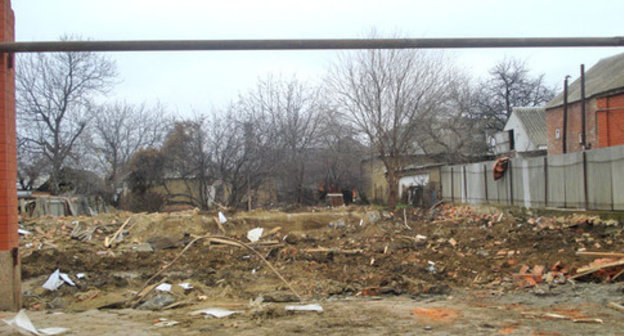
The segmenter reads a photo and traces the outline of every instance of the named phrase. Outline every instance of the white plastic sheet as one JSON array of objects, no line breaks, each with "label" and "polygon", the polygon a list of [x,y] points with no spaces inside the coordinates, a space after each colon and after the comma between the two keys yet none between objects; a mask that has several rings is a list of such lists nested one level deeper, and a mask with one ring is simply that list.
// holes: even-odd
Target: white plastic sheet
[{"label": "white plastic sheet", "polygon": [[190,313],[190,315],[205,315],[220,318],[226,317],[231,315],[234,314],[242,313],[242,311],[231,311],[226,309],[218,308],[207,308],[209,309],[204,309],[195,311]]},{"label": "white plastic sheet", "polygon": [[172,288],[172,285],[168,283],[163,283],[161,284],[155,288],[157,291],[170,292]]},{"label": "white plastic sheet", "polygon": [[5,323],[15,329],[21,334],[26,335],[57,335],[65,333],[70,330],[67,328],[61,328],[57,327],[37,329],[33,324],[30,319],[27,315],[25,310],[23,308],[13,319],[9,320],[3,320]]},{"label": "white plastic sheet", "polygon": [[323,312],[323,307],[318,304],[310,304],[306,305],[288,305],[284,308],[288,311],[312,311],[319,312],[319,313]]},{"label": "white plastic sheet", "polygon": [[219,212],[218,215],[219,220],[221,224],[225,223],[227,222],[227,218],[225,216],[222,212]]},{"label": "white plastic sheet", "polygon": [[259,240],[262,236],[264,229],[262,228],[255,228],[249,231],[248,230],[247,237],[250,242],[255,242]]},{"label": "white plastic sheet", "polygon": [[177,285],[183,288],[183,289],[188,290],[193,289],[193,288],[192,284],[188,283],[180,283]]},{"label": "white plastic sheet", "polygon": [[51,291],[55,291],[56,290],[65,283],[66,283],[72,286],[75,286],[75,284],[69,277],[66,273],[61,273],[59,269],[56,269],[49,277],[42,287]]}]

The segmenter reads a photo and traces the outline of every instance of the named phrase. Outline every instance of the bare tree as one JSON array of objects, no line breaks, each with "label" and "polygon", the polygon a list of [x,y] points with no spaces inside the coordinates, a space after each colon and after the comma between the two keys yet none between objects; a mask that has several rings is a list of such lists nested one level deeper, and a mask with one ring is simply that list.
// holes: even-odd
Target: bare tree
[{"label": "bare tree", "polygon": [[285,187],[287,198],[298,203],[303,203],[305,194],[306,162],[306,156],[310,149],[318,144],[318,138],[322,117],[318,107],[318,90],[309,87],[296,79],[285,80],[269,77],[259,82],[255,90],[240,99],[248,111],[254,111],[254,114],[266,119],[274,133],[274,147],[281,151],[281,159],[279,163],[280,174],[282,183]]},{"label": "bare tree", "polygon": [[30,151],[25,140],[18,135],[17,140],[17,152],[21,154],[18,157],[18,182],[22,190],[31,190],[37,187],[38,179],[47,172],[48,165],[46,160],[40,155],[35,152]]},{"label": "bare tree", "polygon": [[533,77],[530,73],[525,61],[515,58],[506,58],[490,69],[489,74],[489,78],[482,83],[481,88],[479,105],[481,110],[481,118],[486,119],[488,129],[496,131],[502,130],[514,107],[535,107],[543,105],[552,99],[556,91],[554,87],[546,85],[544,79],[544,73]]},{"label": "bare tree", "polygon": [[85,130],[90,119],[94,104],[94,97],[98,94],[105,92],[112,86],[116,72],[114,62],[103,56],[93,53],[71,53],[64,53],[19,55],[16,80],[18,130],[19,136],[27,142],[29,150],[42,156],[49,162],[51,189],[54,193],[58,193],[60,172],[69,156],[74,154],[74,145]]},{"label": "bare tree", "polygon": [[228,188],[228,196],[225,201],[226,205],[235,207],[240,205],[245,198],[249,210],[252,206],[252,198],[270,173],[273,162],[273,154],[270,130],[266,121],[251,113],[239,105],[232,105],[224,115],[213,115],[210,135],[211,143],[212,160],[214,164],[214,173]]},{"label": "bare tree", "polygon": [[175,193],[169,190],[166,183],[164,185],[168,192],[170,197],[186,197],[191,204],[204,208],[208,207],[211,199],[210,188],[218,177],[213,175],[210,140],[207,133],[211,126],[207,117],[203,115],[197,115],[191,119],[176,122],[166,139],[161,151],[165,159],[166,177],[175,179],[184,184],[186,191],[182,193]]},{"label": "bare tree", "polygon": [[470,78],[454,70],[454,76],[447,87],[448,91],[447,99],[438,106],[435,113],[424,115],[419,126],[418,142],[425,153],[437,155],[443,160],[449,162],[457,162],[468,161],[476,155],[482,155],[488,151],[485,137],[486,121],[481,118],[479,107],[479,91]]},{"label": "bare tree", "polygon": [[321,129],[320,138],[321,142],[319,159],[316,165],[312,164],[312,167],[317,167],[321,172],[312,175],[320,175],[318,180],[322,182],[323,189],[328,192],[337,192],[347,189],[358,189],[361,183],[360,168],[361,159],[367,155],[368,149],[361,143],[357,133],[350,125],[344,123],[328,108]]},{"label": "bare tree", "polygon": [[164,110],[161,106],[148,107],[144,104],[140,105],[134,105],[122,102],[118,102],[102,106],[94,110],[90,146],[104,172],[109,187],[115,195],[120,188],[127,173],[127,165],[133,154],[142,149],[159,147],[169,126]]},{"label": "bare tree", "polygon": [[343,55],[331,71],[328,81],[330,91],[334,94],[336,110],[340,113],[342,118],[360,132],[365,135],[369,143],[386,167],[389,187],[388,206],[395,208],[398,189],[398,178],[397,173],[402,167],[402,157],[414,149],[419,124],[424,117],[436,112],[437,107],[446,99],[448,83],[451,77],[441,55],[412,50],[370,50]]}]

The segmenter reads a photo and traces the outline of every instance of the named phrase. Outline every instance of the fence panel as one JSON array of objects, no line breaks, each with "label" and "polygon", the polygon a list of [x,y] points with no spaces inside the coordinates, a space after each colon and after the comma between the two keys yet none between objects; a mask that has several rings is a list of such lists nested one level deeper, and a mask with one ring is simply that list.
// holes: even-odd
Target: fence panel
[{"label": "fence panel", "polygon": [[588,209],[607,210],[613,209],[613,196],[612,158],[613,148],[602,148],[586,152],[587,165]]},{"label": "fence panel", "polygon": [[576,152],[563,155],[565,175],[565,208],[585,208],[584,176],[583,167],[583,152]]},{"label": "fence panel", "polygon": [[468,199],[467,202],[473,204],[480,204],[485,203],[486,198],[485,183],[484,169],[483,164],[477,163],[465,165],[466,171]]},{"label": "fence panel", "polygon": [[526,168],[526,163],[524,159],[515,158],[510,160],[511,166],[511,171],[507,174],[511,174],[511,182],[513,186],[512,191],[512,204],[519,206],[526,206],[525,201],[525,191],[524,184],[526,180],[524,175],[528,172]]},{"label": "fence panel", "polygon": [[451,186],[451,181],[452,177],[451,172],[451,168],[447,166],[443,166],[442,168],[441,166],[441,176],[442,192],[442,196],[443,200],[448,201],[452,201]]},{"label": "fence panel", "polygon": [[619,146],[615,147],[611,147],[612,173],[612,184],[613,206],[614,210],[624,210],[624,146]]},{"label": "fence panel", "polygon": [[456,165],[458,166],[453,166],[453,194],[455,202],[465,202],[463,183],[463,170],[461,165]]},{"label": "fence panel", "polygon": [[546,190],[545,186],[546,182],[544,164],[544,157],[537,157],[533,158],[529,158],[525,159],[526,165],[526,175],[524,181],[524,188],[528,188],[528,192],[525,191],[525,198],[528,194],[528,202],[525,203],[527,207],[541,207],[545,206],[546,194],[545,195]]},{"label": "fence panel", "polygon": [[509,195],[510,190],[509,186],[510,182],[510,174],[507,172],[501,179],[494,181],[495,186],[497,189],[498,199],[498,203],[501,204],[510,204],[510,193]]},{"label": "fence panel", "polygon": [[487,170],[485,175],[487,186],[488,199],[488,203],[495,204],[499,204],[501,203],[498,191],[497,181],[493,180],[493,168],[495,161],[487,161],[483,163]]},{"label": "fence panel", "polygon": [[596,149],[590,151],[531,158],[517,158],[511,160],[511,168],[501,179],[494,181],[492,171],[495,161],[490,161],[446,167],[442,168],[443,197],[449,201],[453,195],[456,202],[507,204],[530,207],[586,208],[592,210],[624,210],[624,145],[613,147]]},{"label": "fence panel", "polygon": [[547,171],[548,177],[547,176],[548,184],[548,206],[553,207],[565,207],[565,167],[564,155],[553,155],[548,157],[548,167]]}]

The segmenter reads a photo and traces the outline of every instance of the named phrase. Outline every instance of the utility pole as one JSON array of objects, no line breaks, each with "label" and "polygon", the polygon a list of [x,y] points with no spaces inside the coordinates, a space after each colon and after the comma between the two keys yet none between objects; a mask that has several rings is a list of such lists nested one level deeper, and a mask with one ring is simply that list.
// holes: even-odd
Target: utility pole
[{"label": "utility pole", "polygon": [[564,154],[567,153],[567,128],[568,106],[568,78],[571,76],[567,75],[566,76],[564,80],[563,104],[563,119],[562,142],[562,151]]}]

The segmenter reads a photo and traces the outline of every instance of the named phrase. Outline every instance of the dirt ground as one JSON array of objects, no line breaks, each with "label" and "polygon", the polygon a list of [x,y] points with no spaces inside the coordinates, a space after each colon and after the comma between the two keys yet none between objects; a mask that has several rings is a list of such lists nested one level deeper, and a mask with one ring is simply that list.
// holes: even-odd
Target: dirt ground
[{"label": "dirt ground", "polygon": [[[68,327],[73,335],[172,335],[229,334],[252,335],[328,334],[337,335],[419,334],[446,335],[463,334],[556,335],[624,335],[624,312],[609,307],[610,302],[624,303],[622,265],[595,270],[588,266],[591,262],[616,264],[623,259],[577,255],[577,251],[624,252],[623,225],[617,221],[570,213],[557,217],[539,216],[526,210],[442,205],[433,209],[390,212],[356,206],[333,209],[309,208],[294,212],[267,211],[223,212],[228,219],[219,229],[216,212],[190,211],[154,214],[115,213],[89,217],[23,219],[21,227],[31,233],[21,237],[24,306],[36,327]],[[196,238],[206,235],[226,237],[250,244],[288,283],[283,282],[253,251],[218,241],[201,239],[188,246]],[[54,292],[40,287],[56,268],[68,275],[75,285],[64,284]],[[191,313],[206,308],[223,308],[237,313],[223,318],[206,317]],[[286,305],[319,304],[324,311],[286,311]],[[250,243],[246,233],[257,226],[265,230],[259,242]],[[103,244],[127,221],[121,235],[108,249]],[[152,281],[145,282],[184,251],[180,258]],[[170,291],[149,290],[162,281],[172,285]],[[9,327],[0,325],[0,336],[13,333]],[[0,312],[8,320],[16,313]],[[586,276],[575,276],[590,268]],[[185,289],[178,284],[188,284],[193,288]]]}]

